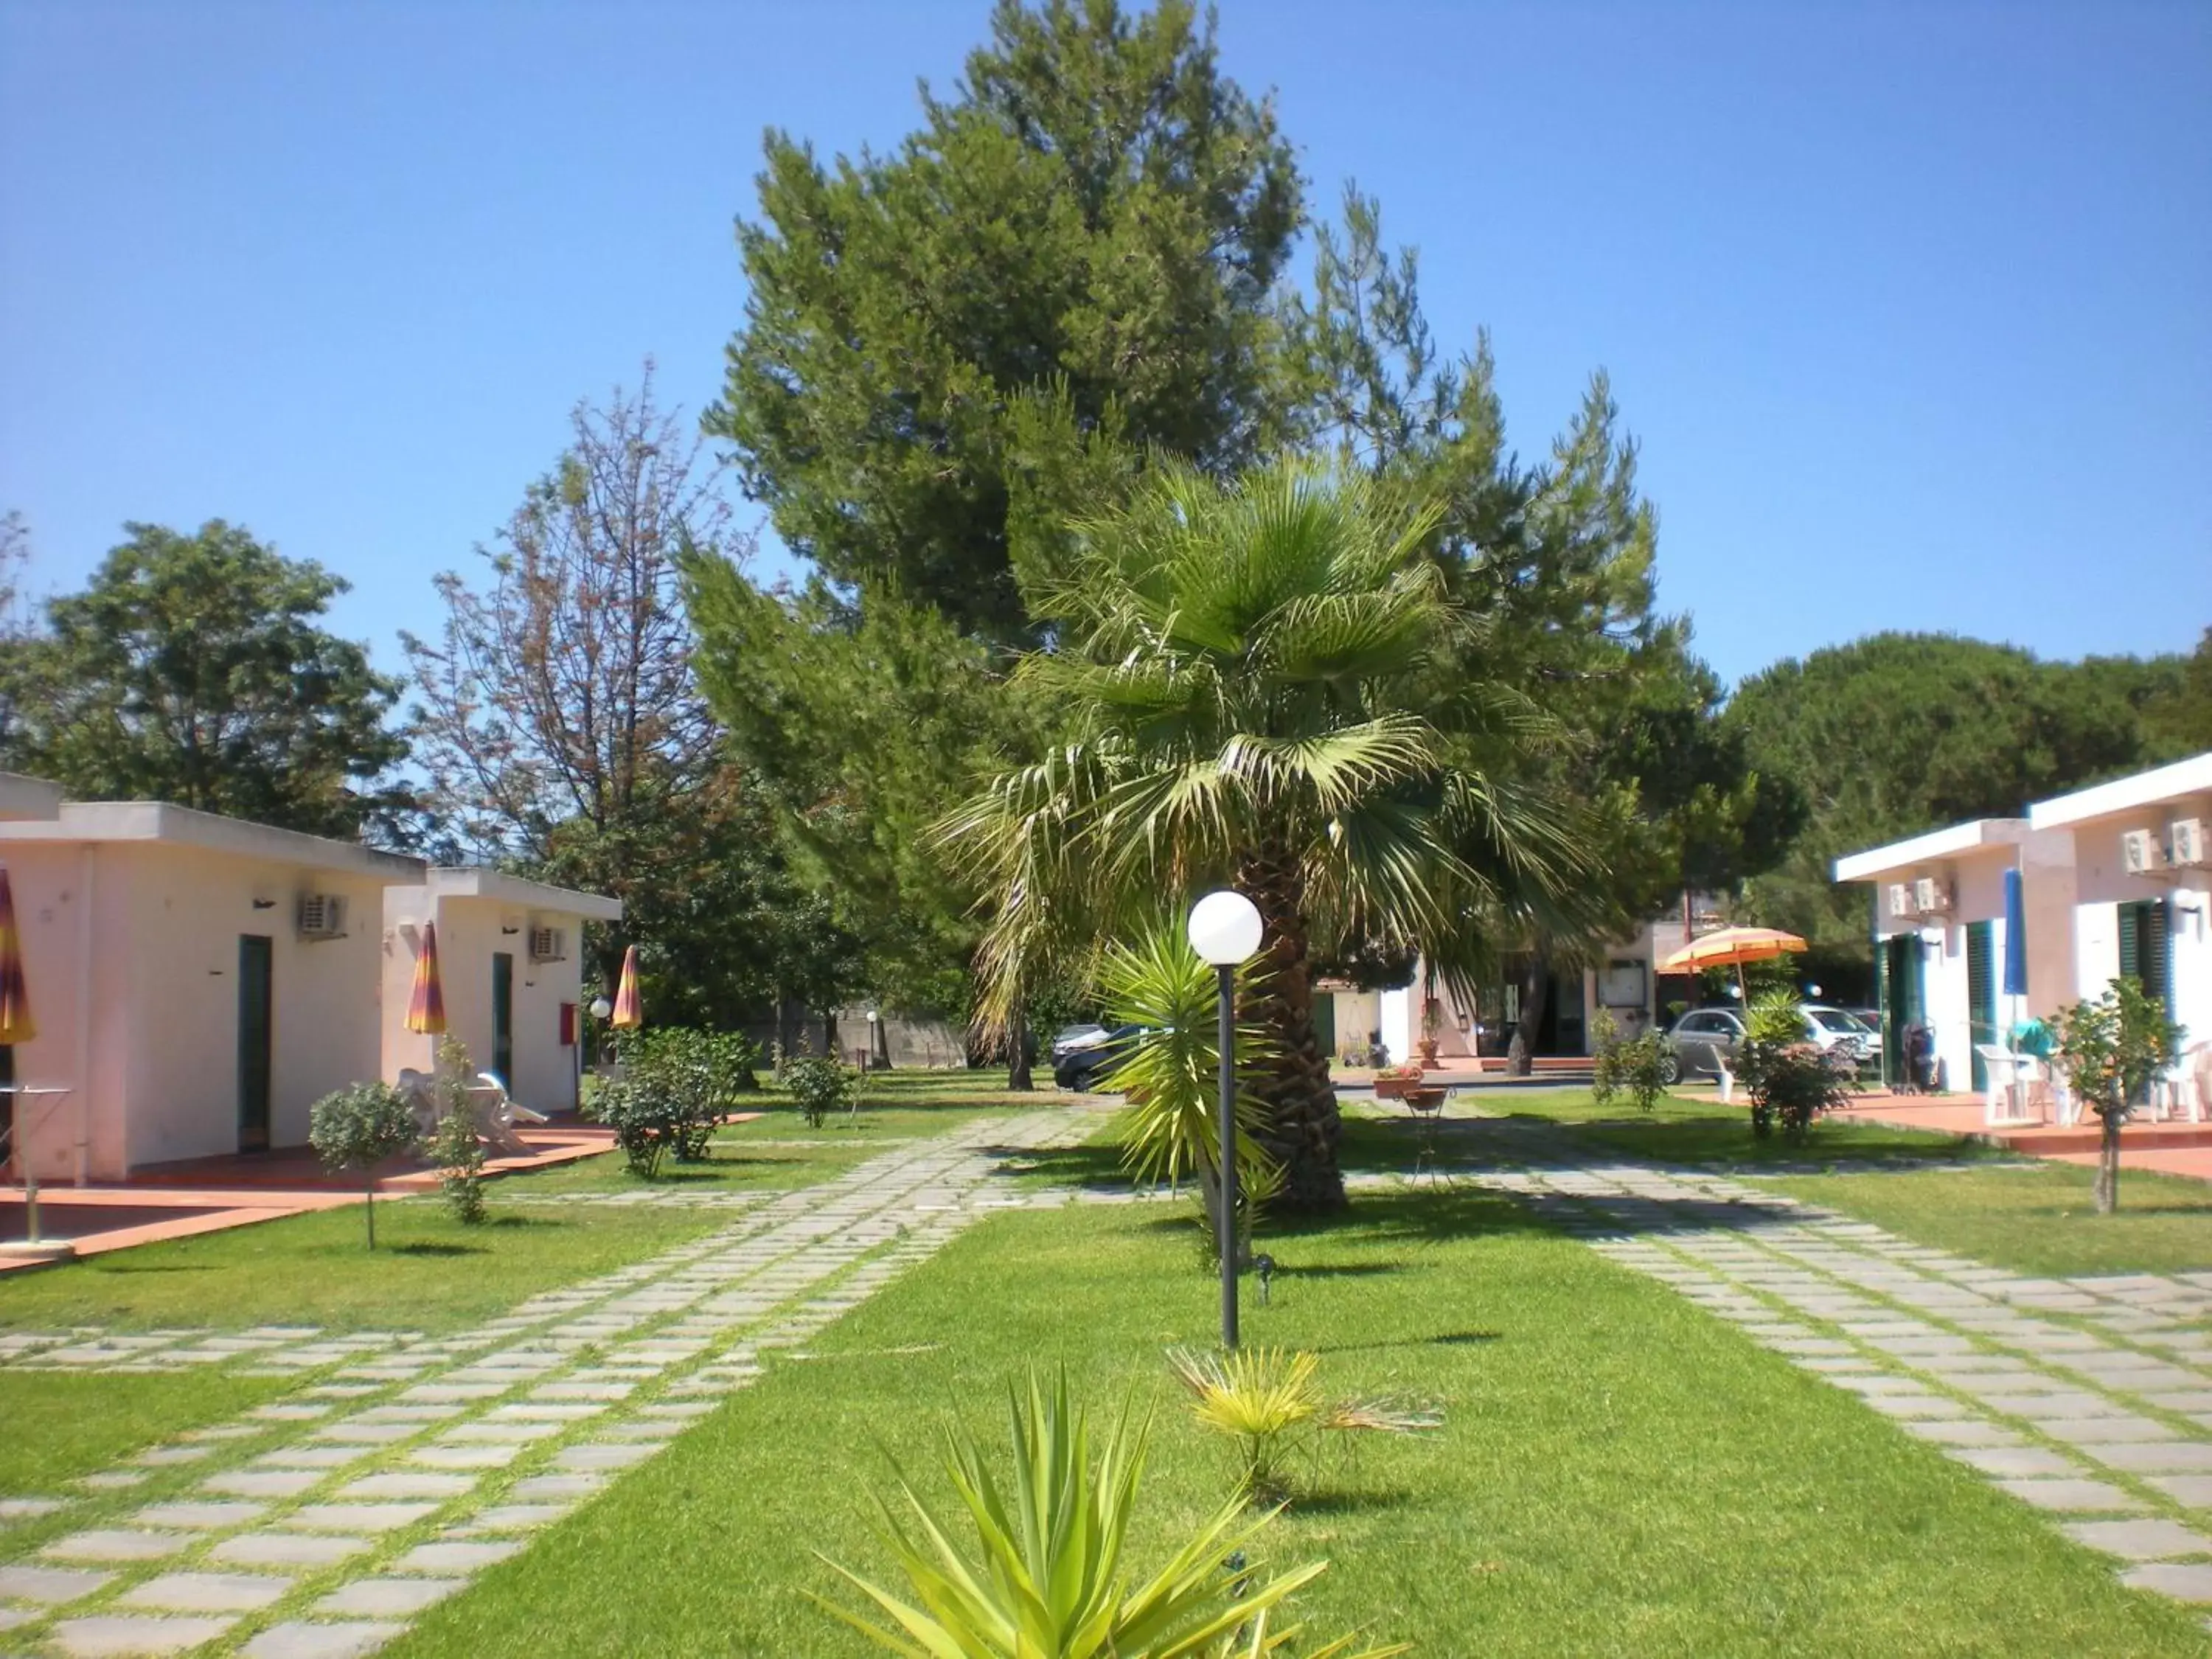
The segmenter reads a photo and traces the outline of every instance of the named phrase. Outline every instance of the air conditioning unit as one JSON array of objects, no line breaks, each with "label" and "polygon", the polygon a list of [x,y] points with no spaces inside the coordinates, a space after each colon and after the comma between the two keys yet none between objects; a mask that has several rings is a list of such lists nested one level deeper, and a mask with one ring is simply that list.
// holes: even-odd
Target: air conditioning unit
[{"label": "air conditioning unit", "polygon": [[2168,860],[2173,866],[2202,866],[2212,861],[2212,849],[2209,849],[2205,822],[2200,818],[2176,818],[2168,824]]},{"label": "air conditioning unit", "polygon": [[2124,833],[2121,842],[2123,862],[2126,872],[2132,875],[2144,875],[2157,872],[2166,866],[2165,853],[2155,833],[2148,830],[2135,830]]},{"label": "air conditioning unit", "polygon": [[1914,884],[1915,906],[1919,914],[1925,915],[1947,914],[1952,908],[1952,892],[1949,884],[1935,878],[1923,877],[1917,879]]},{"label": "air conditioning unit", "polygon": [[547,926],[532,927],[530,937],[530,956],[535,963],[553,963],[568,959],[568,943],[566,929]]},{"label": "air conditioning unit", "polygon": [[310,939],[334,939],[346,936],[346,898],[340,894],[311,894],[301,895],[298,903],[297,930],[301,938]]},{"label": "air conditioning unit", "polygon": [[1910,883],[1894,883],[1887,886],[1887,913],[1893,919],[1910,919],[1917,915],[1913,884]]}]

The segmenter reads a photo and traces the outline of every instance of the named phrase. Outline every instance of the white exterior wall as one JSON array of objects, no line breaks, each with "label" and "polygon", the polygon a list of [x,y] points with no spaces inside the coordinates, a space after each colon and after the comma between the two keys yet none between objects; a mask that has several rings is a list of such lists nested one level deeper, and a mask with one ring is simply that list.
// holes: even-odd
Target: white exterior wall
[{"label": "white exterior wall", "polygon": [[[582,1002],[583,917],[563,910],[538,909],[495,898],[436,893],[433,886],[387,888],[385,897],[383,1075],[394,1081],[402,1068],[434,1069],[435,1038],[404,1030],[423,921],[436,921],[441,984],[449,1033],[467,1046],[473,1072],[494,1067],[493,956],[503,952],[514,957],[512,1015],[514,1077],[503,1079],[514,1100],[534,1111],[568,1112],[577,1105],[577,1053],[560,1041],[559,1006]],[[561,927],[568,933],[568,960],[539,964],[529,959],[529,932],[537,926]]]},{"label": "white exterior wall", "polygon": [[2085,1000],[2100,996],[2119,972],[2118,908],[2124,902],[2160,899],[2168,902],[2174,1019],[2185,1027],[2184,1046],[2212,1037],[2212,870],[2172,870],[2159,877],[2130,875],[2124,867],[2121,840],[2127,830],[2150,829],[2163,838],[2165,823],[2181,811],[2179,803],[2166,803],[2133,815],[2077,826],[2073,831],[2078,891],[2075,915],[2076,975],[2073,994]]},{"label": "white exterior wall", "polygon": [[[1974,1042],[1967,941],[1970,927],[1986,921],[1990,926],[1996,1031],[1981,1036],[1980,1041],[1996,1040],[2034,1003],[2032,994],[2016,1009],[2002,994],[2002,975],[2007,941],[2003,887],[2005,871],[2014,866],[2014,847],[2000,842],[1941,862],[1905,866],[1874,880],[1876,945],[1899,936],[1913,937],[1921,947],[1923,1017],[1933,1030],[1936,1054],[1945,1085],[1956,1090],[1970,1086]],[[1917,875],[1933,875],[1951,885],[1954,908],[1944,918],[1896,918],[1887,912],[1887,889],[1893,882],[1913,880]],[[2027,931],[2032,951],[2036,931],[2031,921]]]},{"label": "white exterior wall", "polygon": [[[330,1090],[378,1075],[376,949],[381,881],[373,875],[291,867],[198,848],[151,842],[16,842],[4,848],[24,936],[26,976],[40,1036],[15,1051],[20,1085],[67,1086],[77,1092],[58,1108],[26,1101],[26,1115],[45,1120],[29,1138],[41,1179],[76,1178],[81,1171],[76,1141],[83,1137],[82,1175],[112,1181],[147,1164],[239,1151],[239,936],[264,933],[272,940],[270,1144],[304,1145],[311,1103]],[[349,902],[350,937],[328,941],[301,940],[295,930],[297,897],[307,891],[343,893]],[[85,978],[88,886],[90,890],[90,983]],[[80,1018],[89,990],[90,1028]]]},{"label": "white exterior wall", "polygon": [[99,1178],[120,1172],[124,1158],[124,1091],[131,1060],[127,951],[102,948],[102,941],[122,938],[130,910],[126,872],[118,879],[108,849],[46,842],[9,846],[5,851],[21,938],[26,986],[38,1036],[14,1048],[18,1085],[69,1089],[66,1097],[19,1098],[17,1155],[33,1160],[42,1181]]}]

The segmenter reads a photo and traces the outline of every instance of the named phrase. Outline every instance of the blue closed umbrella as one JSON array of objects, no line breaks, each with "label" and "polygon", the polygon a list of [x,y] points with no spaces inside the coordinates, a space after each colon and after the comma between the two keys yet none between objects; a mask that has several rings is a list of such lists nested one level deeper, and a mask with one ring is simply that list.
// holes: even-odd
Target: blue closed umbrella
[{"label": "blue closed umbrella", "polygon": [[2016,866],[2003,872],[2005,940],[2002,990],[2006,996],[2025,996],[2028,990],[2022,878]]}]

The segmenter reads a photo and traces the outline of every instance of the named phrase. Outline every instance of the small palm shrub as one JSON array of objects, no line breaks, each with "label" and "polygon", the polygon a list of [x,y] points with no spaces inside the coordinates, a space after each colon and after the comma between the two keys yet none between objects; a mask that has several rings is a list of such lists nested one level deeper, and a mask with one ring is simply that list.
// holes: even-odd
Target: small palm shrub
[{"label": "small palm shrub", "polygon": [[1654,1029],[1633,1038],[1624,1037],[1610,1016],[1601,1011],[1595,1023],[1595,1052],[1593,1073],[1593,1093],[1599,1105],[1607,1105],[1623,1095],[1647,1114],[1667,1092],[1666,1070],[1667,1049],[1662,1035]]},{"label": "small palm shrub", "polygon": [[[1112,1076],[1130,1103],[1119,1135],[1123,1166],[1140,1180],[1175,1186],[1187,1177],[1199,1181],[1206,1231],[1202,1253],[1210,1265],[1218,1262],[1219,1067],[1218,988],[1216,971],[1193,951],[1181,923],[1164,921],[1152,925],[1129,943],[1109,945],[1100,963],[1099,981],[1109,1023],[1144,1029]],[[1235,1033],[1237,1149],[1239,1193],[1236,1218],[1240,1256],[1248,1255],[1253,1218],[1281,1188],[1281,1175],[1254,1137],[1264,1108],[1245,1084],[1257,1066],[1260,1036],[1257,1028],[1240,1024]],[[1237,1006],[1243,1006],[1249,976],[1240,970],[1237,982]]]},{"label": "small palm shrub", "polygon": [[1220,1356],[1175,1349],[1168,1354],[1171,1370],[1193,1397],[1192,1413],[1199,1425],[1234,1439],[1240,1456],[1239,1498],[1250,1504],[1280,1504],[1292,1494],[1286,1472],[1294,1455],[1317,1452],[1320,1437],[1329,1432],[1365,1431],[1407,1433],[1434,1427],[1442,1420],[1437,1411],[1379,1400],[1327,1397],[1317,1382],[1318,1356],[1309,1352],[1247,1346]]},{"label": "small palm shrub", "polygon": [[[1255,1659],[1290,1653],[1299,1631],[1269,1629],[1285,1600],[1326,1570],[1321,1561],[1267,1576],[1243,1568],[1242,1554],[1273,1522],[1273,1513],[1252,1517],[1237,1499],[1205,1521],[1155,1572],[1138,1574],[1125,1559],[1146,1456],[1150,1424],[1122,1418],[1103,1437],[1094,1462],[1087,1417],[1072,1406],[1064,1372],[1048,1390],[1032,1375],[1025,1395],[1010,1390],[1013,1469],[1003,1485],[971,1437],[948,1433],[945,1467],[958,1501],[951,1513],[937,1513],[902,1480],[899,1488],[918,1528],[917,1536],[878,1498],[884,1534],[908,1586],[901,1595],[830,1562],[890,1622],[881,1625],[818,1596],[819,1604],[885,1650],[920,1659]],[[1350,1638],[1307,1650],[1304,1659],[1352,1659]],[[1358,1659],[1385,1659],[1407,1647],[1365,1648]],[[955,1540],[972,1528],[972,1548]]]},{"label": "small palm shrub", "polygon": [[310,1143],[328,1170],[359,1170],[364,1177],[368,1247],[374,1249],[374,1170],[380,1163],[417,1144],[420,1131],[407,1098],[390,1085],[376,1082],[350,1085],[315,1101],[310,1110]]},{"label": "small palm shrub", "polygon": [[802,1054],[785,1061],[783,1081],[808,1127],[820,1128],[832,1111],[853,1111],[858,1098],[859,1073],[831,1058]]}]

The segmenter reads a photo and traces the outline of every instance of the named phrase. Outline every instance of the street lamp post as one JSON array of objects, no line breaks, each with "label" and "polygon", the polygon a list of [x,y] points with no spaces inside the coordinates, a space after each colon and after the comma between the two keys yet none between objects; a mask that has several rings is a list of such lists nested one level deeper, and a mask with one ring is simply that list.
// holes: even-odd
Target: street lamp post
[{"label": "street lamp post", "polygon": [[599,1024],[601,1034],[600,1062],[605,1065],[606,1055],[606,1024],[612,1013],[612,1003],[603,994],[595,997],[590,1004],[587,1011],[592,1018]]},{"label": "street lamp post", "polygon": [[1237,1185],[1235,1131],[1234,979],[1236,968],[1258,951],[1263,934],[1262,921],[1255,905],[1241,893],[1224,889],[1205,896],[1193,908],[1188,921],[1188,938],[1196,953],[1217,969],[1218,993],[1219,1210],[1217,1240],[1220,1257],[1222,1339],[1224,1348],[1234,1350],[1238,1343],[1238,1295],[1235,1218]]}]

